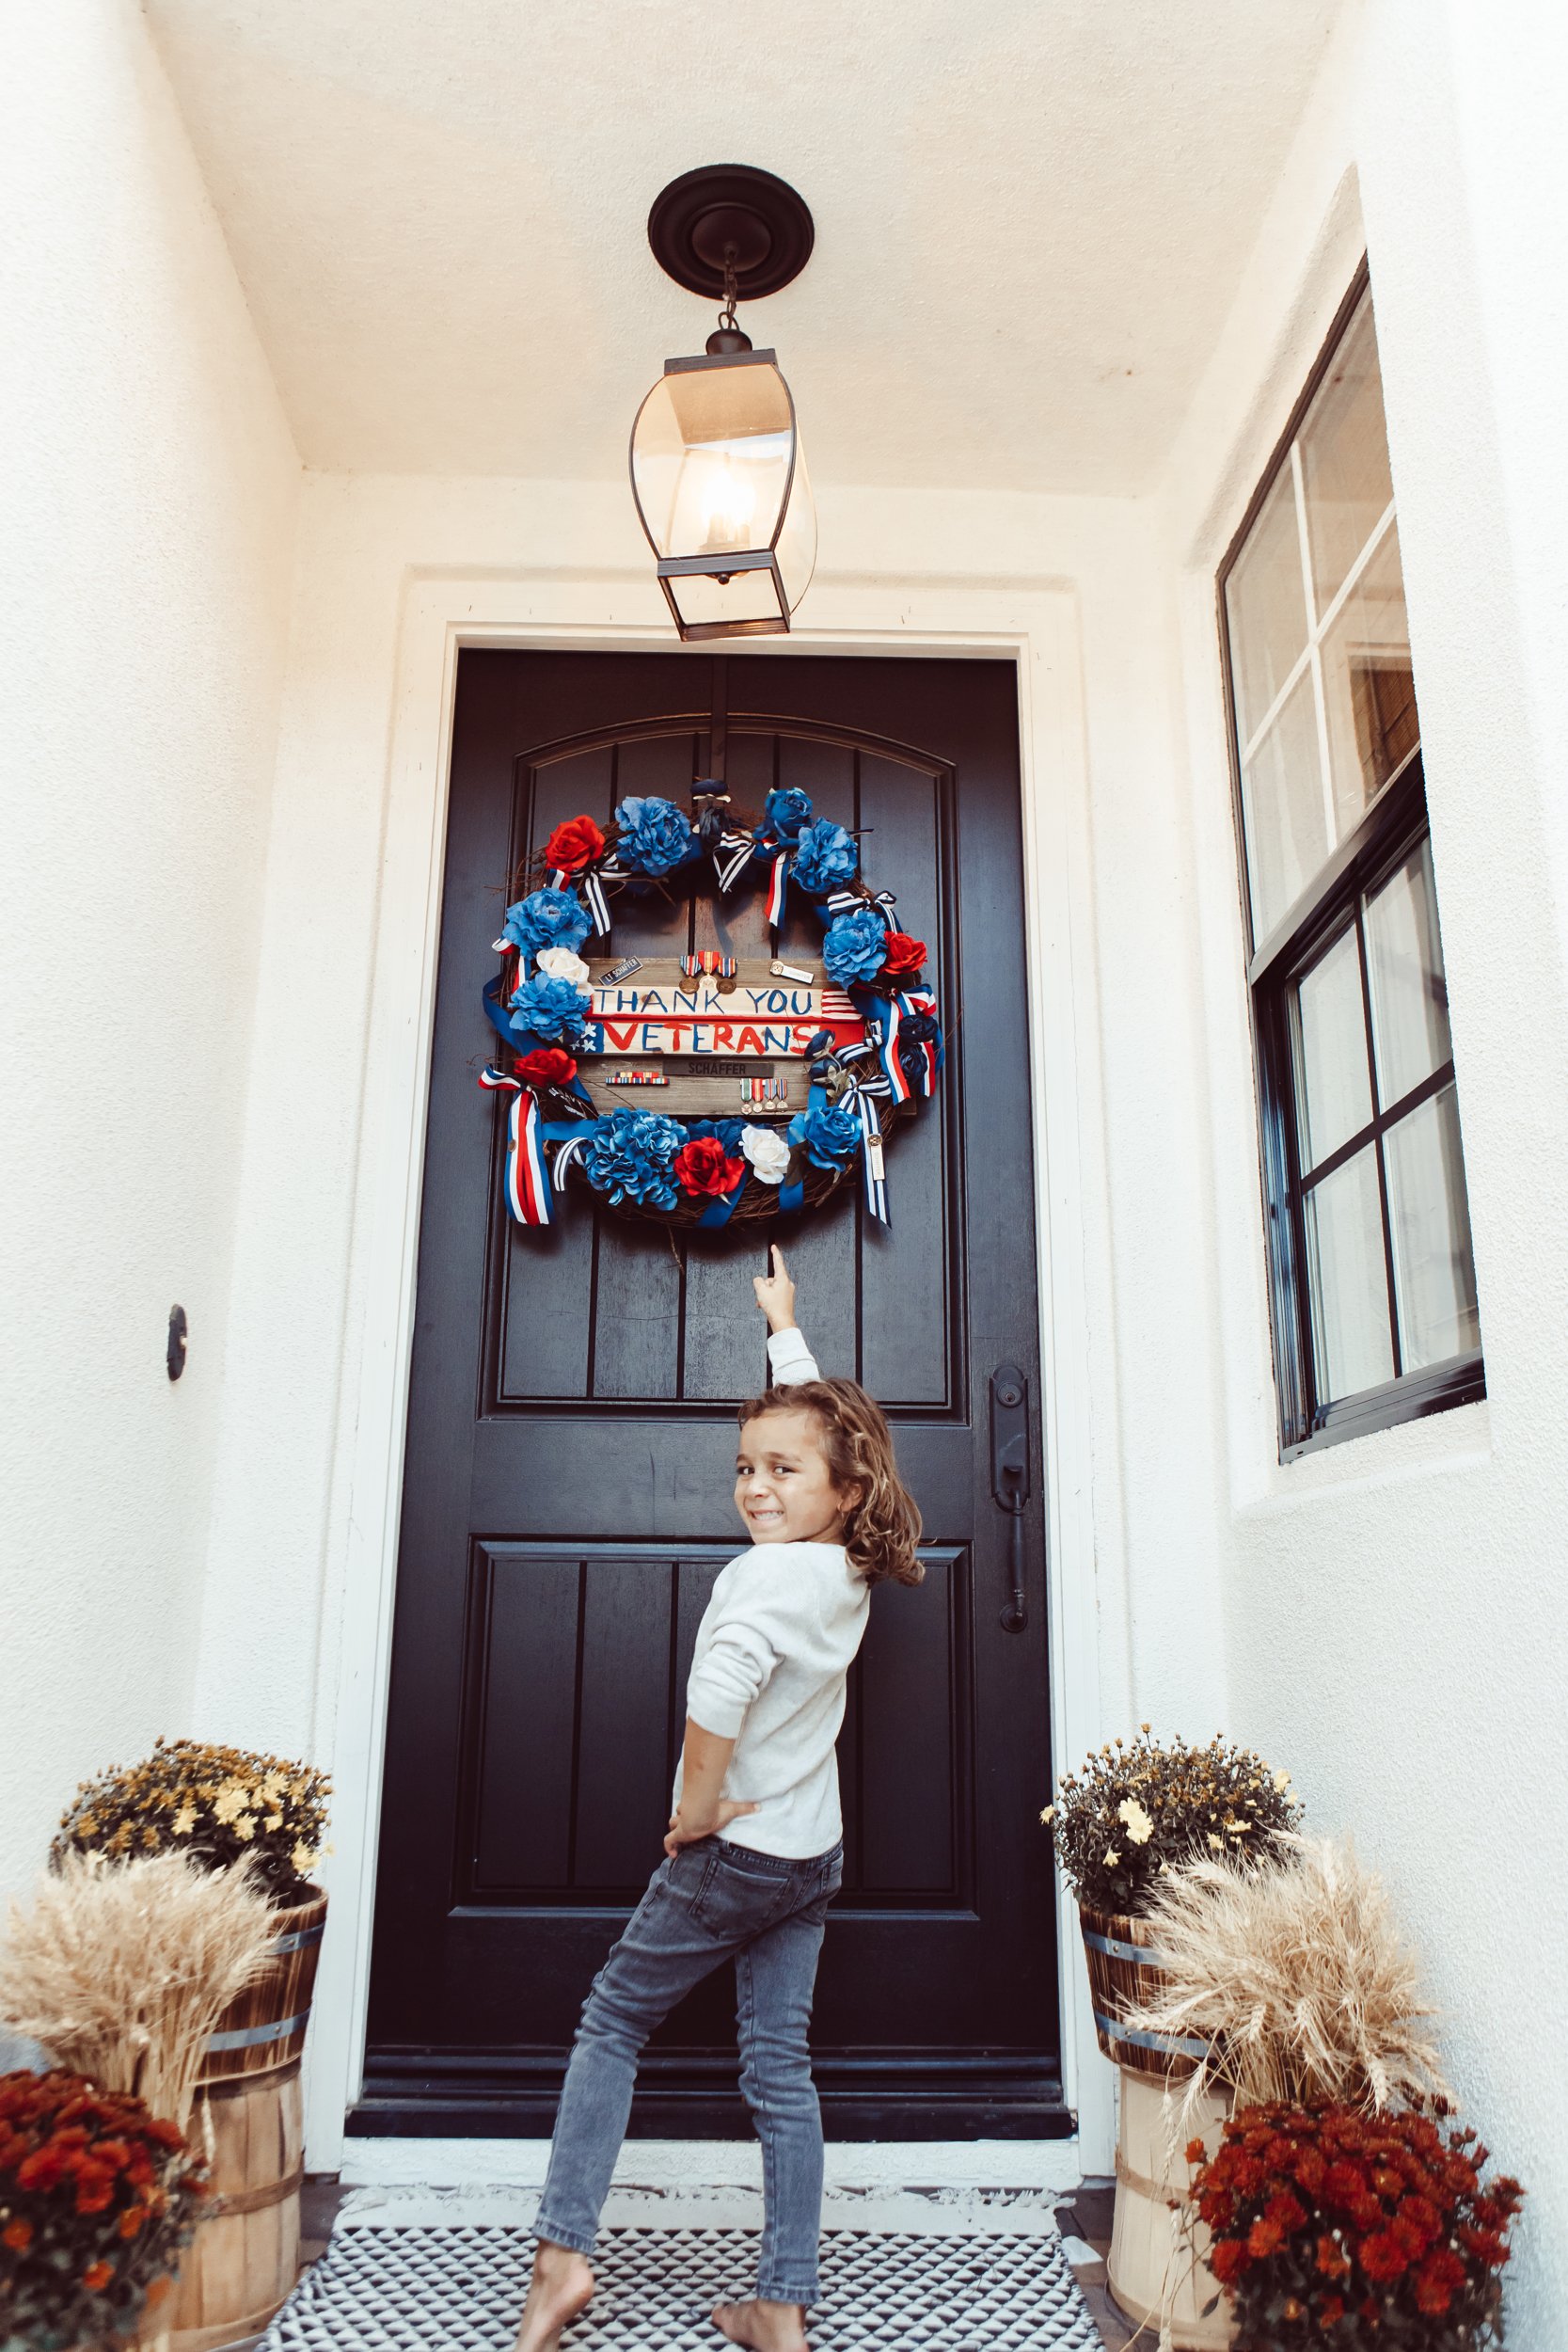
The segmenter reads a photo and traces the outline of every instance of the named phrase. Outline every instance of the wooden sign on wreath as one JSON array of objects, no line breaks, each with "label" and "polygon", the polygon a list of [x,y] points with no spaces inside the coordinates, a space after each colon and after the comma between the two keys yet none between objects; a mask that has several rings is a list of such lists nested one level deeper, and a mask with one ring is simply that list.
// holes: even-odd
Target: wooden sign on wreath
[{"label": "wooden sign on wreath", "polygon": [[[505,1190],[510,1212],[525,1227],[550,1225],[558,1200],[575,1177],[624,1216],[682,1227],[719,1228],[735,1218],[769,1218],[819,1205],[860,1167],[869,1213],[889,1223],[883,1142],[897,1119],[934,1092],[944,1052],[924,944],[895,927],[892,893],[874,893],[861,876],[858,842],[842,825],[814,818],[809,796],[796,788],[769,792],[760,823],[735,814],[722,786],[696,784],[690,815],[661,797],[624,798],[608,831],[584,815],[559,824],[524,875],[525,894],[509,908],[497,947],[503,963],[483,992],[486,1015],[515,1057],[510,1068],[486,1067],[481,1086],[510,1097]],[[610,953],[612,894],[708,886],[725,896],[745,884],[767,887],[771,959],[736,959],[714,951],[646,961]],[[781,962],[777,938],[791,888],[811,905],[824,933],[819,960]]]}]

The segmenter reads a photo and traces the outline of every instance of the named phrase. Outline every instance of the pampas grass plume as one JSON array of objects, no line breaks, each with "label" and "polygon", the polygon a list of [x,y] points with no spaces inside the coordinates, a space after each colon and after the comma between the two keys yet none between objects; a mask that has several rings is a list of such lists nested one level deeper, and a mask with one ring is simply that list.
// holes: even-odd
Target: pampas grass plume
[{"label": "pampas grass plume", "polygon": [[262,1970],[276,1931],[268,1904],[253,1886],[248,1867],[206,1872],[179,1851],[121,1863],[70,1851],[40,1882],[29,1908],[13,1902],[0,1950],[0,2018],[103,2090],[138,2094],[153,2111],[186,2129],[208,2038],[230,2002]]},{"label": "pampas grass plume", "polygon": [[1169,1873],[1146,1918],[1151,1943],[1160,1955],[1161,1990],[1126,2016],[1140,2030],[1206,2039],[1212,2054],[1187,2083],[1184,2106],[1191,2110],[1204,2090],[1229,2090],[1239,2106],[1266,2102],[1343,2101],[1367,2111],[1450,2096],[1422,2022],[1438,2013],[1424,2000],[1417,1963],[1401,1935],[1384,1883],[1359,1862],[1351,1842],[1283,1836],[1281,1867],[1256,1872],[1200,1859]]}]

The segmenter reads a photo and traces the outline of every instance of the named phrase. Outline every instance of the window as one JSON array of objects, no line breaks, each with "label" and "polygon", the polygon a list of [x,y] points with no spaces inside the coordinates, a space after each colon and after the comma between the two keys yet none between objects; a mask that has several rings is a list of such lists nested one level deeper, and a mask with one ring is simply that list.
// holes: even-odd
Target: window
[{"label": "window", "polygon": [[1363,271],[1220,575],[1220,613],[1232,719],[1237,810],[1259,1098],[1262,1168],[1282,1457],[1484,1395],[1480,1324],[1413,675],[1370,295]]}]

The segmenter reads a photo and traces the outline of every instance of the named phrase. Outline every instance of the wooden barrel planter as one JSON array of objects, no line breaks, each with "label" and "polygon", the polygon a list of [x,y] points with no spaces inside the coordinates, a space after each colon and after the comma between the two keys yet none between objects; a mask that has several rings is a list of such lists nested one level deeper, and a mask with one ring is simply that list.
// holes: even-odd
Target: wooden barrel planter
[{"label": "wooden barrel planter", "polygon": [[1194,2217],[1189,2231],[1179,2215],[1191,2175],[1185,2157],[1186,2144],[1196,2135],[1213,2151],[1230,2103],[1221,2093],[1203,2092],[1190,2120],[1181,2120],[1178,2094],[1142,2070],[1121,2069],[1115,2210],[1108,2272],[1111,2294],[1120,2309],[1141,2328],[1147,2324],[1155,2339],[1168,2318],[1171,2344],[1181,2352],[1222,2352],[1234,2342],[1230,2309],[1207,2262],[1209,2232]]},{"label": "wooden barrel planter", "polygon": [[277,1931],[268,1969],[227,2009],[209,2043],[189,2129],[192,2143],[210,2152],[212,2195],[180,2270],[170,2314],[171,2352],[210,2352],[261,2333],[292,2291],[297,2277],[303,2159],[301,2062],[327,1906],[326,1895],[315,1892],[307,1903],[274,1914]]},{"label": "wooden barrel planter", "polygon": [[1119,1915],[1103,1915],[1081,1905],[1080,1915],[1097,2034],[1102,2052],[1123,2070],[1162,2081],[1189,2076],[1209,2048],[1202,2039],[1154,2033],[1123,2025],[1124,2011],[1152,1997],[1160,1986],[1159,1957],[1145,1920]]}]

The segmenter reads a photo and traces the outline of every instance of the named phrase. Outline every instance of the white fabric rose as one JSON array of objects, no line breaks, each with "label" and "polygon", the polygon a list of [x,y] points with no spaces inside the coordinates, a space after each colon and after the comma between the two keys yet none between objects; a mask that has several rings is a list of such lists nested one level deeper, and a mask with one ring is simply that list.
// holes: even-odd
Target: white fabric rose
[{"label": "white fabric rose", "polygon": [[765,1184],[777,1184],[782,1183],[787,1171],[790,1156],[790,1148],[784,1135],[775,1129],[754,1125],[748,1125],[743,1128],[740,1141],[741,1151],[759,1180]]},{"label": "white fabric rose", "polygon": [[569,981],[585,993],[590,990],[590,968],[583,960],[569,948],[556,946],[543,949],[535,956],[535,964],[538,971],[550,977]]}]

